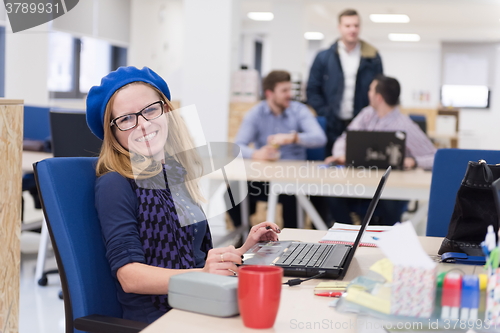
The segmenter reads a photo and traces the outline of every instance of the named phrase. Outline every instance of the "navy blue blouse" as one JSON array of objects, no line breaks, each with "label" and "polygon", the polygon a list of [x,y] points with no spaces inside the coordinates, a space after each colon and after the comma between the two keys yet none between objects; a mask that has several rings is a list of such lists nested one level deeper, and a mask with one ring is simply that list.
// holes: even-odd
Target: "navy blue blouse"
[{"label": "navy blue blouse", "polygon": [[[124,318],[139,321],[151,323],[163,315],[168,308],[160,308],[153,303],[151,295],[143,295],[124,292],[116,277],[117,270],[126,264],[135,262],[147,264],[148,260],[144,252],[144,245],[141,240],[140,227],[139,201],[131,181],[115,172],[110,172],[98,178],[96,182],[96,207],[100,221],[108,259],[116,283],[118,298],[122,305]],[[199,222],[188,225],[192,234],[192,242],[188,247],[193,249],[194,267],[203,267],[205,263],[206,251],[204,242],[209,231],[207,222],[202,211],[197,205],[193,204],[186,191],[177,191],[172,195],[167,185],[166,193],[172,202],[171,196],[177,195],[175,202],[189,203],[183,206],[175,204],[177,210],[187,210],[189,215],[197,218]],[[168,237],[175,237],[175,234]]]}]

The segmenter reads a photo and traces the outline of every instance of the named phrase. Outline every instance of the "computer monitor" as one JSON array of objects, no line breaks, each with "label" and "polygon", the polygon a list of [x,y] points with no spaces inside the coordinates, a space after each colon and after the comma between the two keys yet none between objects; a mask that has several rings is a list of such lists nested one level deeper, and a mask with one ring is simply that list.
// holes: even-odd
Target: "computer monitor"
[{"label": "computer monitor", "polygon": [[50,113],[50,118],[52,142],[52,151],[55,157],[94,157],[98,156],[101,148],[102,141],[95,136],[87,126],[85,110],[77,110],[52,109]]}]

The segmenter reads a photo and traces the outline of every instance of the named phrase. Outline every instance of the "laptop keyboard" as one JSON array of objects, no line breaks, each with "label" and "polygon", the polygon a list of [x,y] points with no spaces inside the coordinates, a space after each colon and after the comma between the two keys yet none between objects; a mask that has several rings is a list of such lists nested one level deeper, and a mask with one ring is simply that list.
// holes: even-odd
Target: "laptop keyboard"
[{"label": "laptop keyboard", "polygon": [[286,252],[284,252],[275,265],[283,266],[298,267],[321,267],[326,258],[336,245],[334,244],[325,244],[303,243],[292,243]]}]

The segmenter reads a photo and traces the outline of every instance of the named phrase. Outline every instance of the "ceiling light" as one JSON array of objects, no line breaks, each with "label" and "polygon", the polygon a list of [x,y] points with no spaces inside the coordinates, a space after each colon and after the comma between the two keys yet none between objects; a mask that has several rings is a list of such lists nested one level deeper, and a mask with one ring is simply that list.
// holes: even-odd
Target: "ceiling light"
[{"label": "ceiling light", "polygon": [[247,15],[250,19],[258,21],[269,21],[273,20],[274,16],[275,15],[271,12],[249,12]]},{"label": "ceiling light", "polygon": [[410,19],[408,15],[402,14],[370,14],[369,16],[371,21],[377,23],[406,23],[410,22]]},{"label": "ceiling light", "polygon": [[416,42],[420,41],[420,37],[418,34],[404,33],[390,33],[388,36],[389,40],[393,41],[404,42]]},{"label": "ceiling light", "polygon": [[305,32],[304,35],[305,39],[310,40],[323,40],[324,38],[324,34],[320,32]]}]

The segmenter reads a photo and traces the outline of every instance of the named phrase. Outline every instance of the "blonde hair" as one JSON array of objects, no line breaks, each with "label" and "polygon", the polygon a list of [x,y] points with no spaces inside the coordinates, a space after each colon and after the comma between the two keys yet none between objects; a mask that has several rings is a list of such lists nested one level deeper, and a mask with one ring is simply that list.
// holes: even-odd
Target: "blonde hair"
[{"label": "blonde hair", "polygon": [[171,112],[174,108],[170,102],[162,92],[149,84],[140,81],[136,81],[128,84],[118,89],[109,100],[104,115],[104,137],[101,150],[96,168],[96,173],[97,177],[101,176],[109,172],[116,172],[124,177],[132,179],[144,179],[152,177],[162,172],[162,165],[151,158],[147,156],[140,156],[140,160],[138,164],[134,155],[134,163],[131,162],[131,153],[123,147],[116,138],[111,127],[112,107],[117,93],[126,87],[136,84],[142,84],[155,90],[158,95],[165,103],[166,108],[165,112],[168,119],[168,135],[164,149],[165,153],[171,156],[186,169],[185,184],[188,191],[194,201],[198,203],[205,202],[198,185],[198,180],[203,171],[202,161],[193,144],[187,128],[181,116],[176,112]]}]

